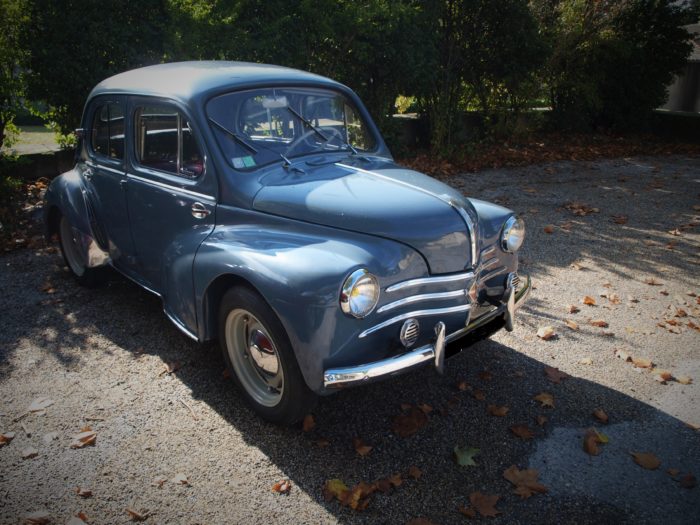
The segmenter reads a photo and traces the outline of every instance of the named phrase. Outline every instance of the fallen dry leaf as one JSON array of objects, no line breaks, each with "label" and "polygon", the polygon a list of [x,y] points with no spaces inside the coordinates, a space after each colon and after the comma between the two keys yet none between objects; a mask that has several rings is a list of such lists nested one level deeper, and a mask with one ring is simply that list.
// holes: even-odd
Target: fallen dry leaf
[{"label": "fallen dry leaf", "polygon": [[472,395],[473,395],[474,398],[479,401],[483,401],[485,398],[486,397],[484,392],[480,390],[476,389],[478,390],[474,390]]},{"label": "fallen dry leaf", "polygon": [[34,458],[38,456],[38,450],[32,447],[28,447],[23,450],[21,454],[23,459],[29,459]]},{"label": "fallen dry leaf", "polygon": [[478,455],[481,449],[470,447],[463,447],[455,446],[453,450],[453,458],[458,465],[463,466],[477,466],[474,460],[474,456]]},{"label": "fallen dry leaf", "polygon": [[567,312],[571,314],[577,313],[581,310],[575,305],[569,305],[567,308]]},{"label": "fallen dry leaf", "polygon": [[171,482],[175,484],[184,485],[189,487],[190,483],[187,477],[187,476],[182,473],[178,473],[172,478]]},{"label": "fallen dry leaf", "polygon": [[537,337],[547,341],[556,337],[557,335],[553,327],[549,326],[540,327],[537,332]]},{"label": "fallen dry leaf", "polygon": [[77,486],[75,490],[77,495],[83,498],[88,498],[92,496],[92,491],[89,489],[78,487]]},{"label": "fallen dry leaf", "polygon": [[461,391],[465,391],[468,390],[469,386],[467,382],[465,381],[460,381],[457,385],[457,389]]},{"label": "fallen dry leaf", "polygon": [[609,302],[616,305],[621,303],[621,300],[618,294],[614,293],[613,293],[608,296],[608,298]]},{"label": "fallen dry leaf", "polygon": [[421,475],[422,477],[422,472],[419,468],[415,466],[411,466],[408,470],[408,476],[416,480],[420,479]]},{"label": "fallen dry leaf", "polygon": [[550,224],[544,227],[544,232],[548,234],[552,234],[555,230],[555,226]]},{"label": "fallen dry leaf", "polygon": [[569,328],[575,331],[578,331],[579,329],[579,325],[574,321],[569,319],[565,319],[564,322]]},{"label": "fallen dry leaf", "polygon": [[684,385],[689,385],[693,382],[692,378],[691,378],[687,376],[681,376],[676,379],[677,382]]},{"label": "fallen dry leaf", "polygon": [[615,352],[615,357],[621,359],[626,362],[631,360],[631,356],[623,349],[616,349]]},{"label": "fallen dry leaf", "polygon": [[652,368],[653,364],[651,360],[645,358],[633,357],[632,359],[632,363],[633,363],[635,367],[648,369]]},{"label": "fallen dry leaf", "polygon": [[696,478],[692,474],[688,473],[680,480],[680,486],[687,489],[691,489],[695,487],[697,485],[697,481]]},{"label": "fallen dry leaf", "polygon": [[418,407],[423,413],[427,415],[433,411],[433,407],[425,403],[421,403],[423,404],[419,404]]},{"label": "fallen dry leaf", "polygon": [[573,269],[577,271],[579,271],[585,268],[582,264],[575,262],[570,265],[570,267]]},{"label": "fallen dry leaf", "polygon": [[602,328],[606,328],[610,325],[607,322],[601,319],[595,319],[597,320],[592,320],[588,323],[593,326]]},{"label": "fallen dry leaf", "polygon": [[608,415],[606,413],[603,409],[599,408],[593,411],[593,416],[601,422],[603,423],[607,423],[609,419]]},{"label": "fallen dry leaf", "polygon": [[334,497],[340,501],[342,496],[345,492],[349,491],[349,489],[342,480],[336,478],[336,479],[327,480],[323,488],[323,494],[326,501],[331,501]]},{"label": "fallen dry leaf", "polygon": [[673,379],[673,376],[671,372],[664,370],[655,370],[655,377],[654,375],[655,380],[659,382],[664,383]]},{"label": "fallen dry leaf", "polygon": [[503,477],[516,487],[515,488],[514,492],[524,499],[529,497],[536,493],[543,493],[547,492],[547,488],[537,481],[539,474],[536,469],[519,470],[514,464],[503,472]]},{"label": "fallen dry leaf", "polygon": [[8,432],[6,433],[0,434],[0,447],[1,447],[11,442],[14,437],[15,437],[15,433],[13,432]]},{"label": "fallen dry leaf", "polygon": [[290,480],[282,480],[277,482],[272,486],[271,491],[282,494],[287,494],[290,492],[292,485]]},{"label": "fallen dry leaf", "polygon": [[78,448],[82,448],[89,445],[94,445],[96,441],[96,432],[92,430],[88,425],[82,429],[80,433],[73,436],[73,440],[70,445],[70,448],[76,449]]},{"label": "fallen dry leaf", "polygon": [[647,453],[631,452],[632,457],[633,455],[634,462],[646,469],[651,470],[656,470],[660,466],[661,462],[655,455],[651,453]]},{"label": "fallen dry leaf", "polygon": [[480,372],[479,371],[478,378],[484,381],[490,381],[493,377],[491,373],[491,372],[484,370]]},{"label": "fallen dry leaf", "polygon": [[586,357],[579,360],[578,363],[584,365],[590,365],[592,364],[592,360],[590,357]]},{"label": "fallen dry leaf", "polygon": [[544,368],[545,376],[546,374],[547,379],[554,383],[559,384],[562,380],[567,379],[571,377],[570,375],[566,373],[561,371],[557,368],[551,367],[547,365]]},{"label": "fallen dry leaf", "polygon": [[506,406],[499,406],[491,404],[487,406],[487,412],[493,416],[502,417],[506,416],[510,408]]},{"label": "fallen dry leaf", "polygon": [[303,432],[308,432],[312,430],[315,426],[315,422],[313,417],[310,413],[304,417],[302,427]]},{"label": "fallen dry leaf", "polygon": [[54,401],[48,398],[44,397],[39,397],[34,400],[30,405],[27,410],[27,412],[39,412],[44,410],[54,404]]},{"label": "fallen dry leaf", "polygon": [[40,511],[35,511],[29,514],[24,517],[24,524],[29,525],[45,525],[51,523],[51,517],[48,511],[42,510],[38,510]]},{"label": "fallen dry leaf", "polygon": [[541,427],[545,425],[547,421],[548,420],[546,416],[540,415],[539,414],[536,418],[536,420],[537,424]]},{"label": "fallen dry leaf", "polygon": [[498,495],[488,495],[477,491],[470,494],[469,496],[471,505],[477,510],[482,517],[495,517],[502,512],[496,510],[495,506],[500,498]]},{"label": "fallen dry leaf", "polygon": [[473,507],[469,507],[459,506],[458,508],[458,512],[471,519],[473,519],[477,517],[477,515],[476,511]]},{"label": "fallen dry leaf", "polygon": [[652,277],[650,278],[646,278],[644,281],[644,283],[649,285],[652,286],[661,286],[664,284],[661,282],[656,280],[656,279]]},{"label": "fallen dry leaf", "polygon": [[126,508],[125,510],[129,515],[131,517],[132,521],[144,521],[148,518],[149,514],[147,511],[137,511],[131,508]]},{"label": "fallen dry leaf", "polygon": [[613,222],[617,224],[623,225],[627,223],[629,218],[625,215],[612,215],[611,217]]},{"label": "fallen dry leaf", "polygon": [[673,477],[675,477],[680,473],[680,469],[670,468],[668,470],[667,468],[667,473]]},{"label": "fallen dry leaf", "polygon": [[540,402],[542,407],[549,407],[554,408],[554,399],[552,395],[546,392],[543,392],[533,397],[533,399]]},{"label": "fallen dry leaf", "polygon": [[151,484],[151,486],[162,488],[165,483],[167,482],[167,478],[161,476],[154,479],[154,480]]},{"label": "fallen dry leaf", "polygon": [[66,525],[86,525],[86,521],[81,518],[82,517],[76,516],[72,516],[66,523]]},{"label": "fallen dry leaf", "polygon": [[330,446],[330,440],[329,440],[326,438],[321,438],[317,440],[316,439],[315,444],[320,448],[324,448]]},{"label": "fallen dry leaf", "polygon": [[363,457],[369,454],[373,447],[366,444],[364,442],[361,438],[357,437],[352,439],[352,443],[358,455],[363,456]]},{"label": "fallen dry leaf", "polygon": [[408,437],[414,434],[426,426],[428,422],[428,418],[424,412],[417,407],[408,405],[411,407],[408,410],[392,419],[392,430],[401,437]]},{"label": "fallen dry leaf", "polygon": [[510,427],[509,430],[515,435],[520,438],[524,440],[528,440],[533,438],[534,434],[529,428],[526,424],[518,424]]}]

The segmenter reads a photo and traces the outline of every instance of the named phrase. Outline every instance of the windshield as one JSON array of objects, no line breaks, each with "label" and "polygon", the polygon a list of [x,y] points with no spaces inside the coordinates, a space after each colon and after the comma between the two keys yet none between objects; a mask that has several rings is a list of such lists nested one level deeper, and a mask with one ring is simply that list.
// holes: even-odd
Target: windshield
[{"label": "windshield", "polygon": [[377,145],[374,137],[353,103],[340,93],[327,90],[307,88],[263,88],[225,94],[212,99],[207,105],[207,116],[225,156],[234,168],[242,170],[251,170],[270,163],[316,153],[346,151],[350,152],[375,150]]}]

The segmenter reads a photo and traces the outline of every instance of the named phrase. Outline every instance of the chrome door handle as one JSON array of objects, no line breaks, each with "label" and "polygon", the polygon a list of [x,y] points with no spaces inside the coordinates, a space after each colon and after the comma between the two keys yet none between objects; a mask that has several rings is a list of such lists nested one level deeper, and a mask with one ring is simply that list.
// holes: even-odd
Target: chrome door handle
[{"label": "chrome door handle", "polygon": [[191,209],[192,216],[198,219],[203,219],[207,217],[211,212],[210,210],[206,208],[201,202],[196,202],[192,204]]},{"label": "chrome door handle", "polygon": [[92,168],[88,167],[83,172],[83,174],[88,180],[92,178],[94,174],[94,172]]}]

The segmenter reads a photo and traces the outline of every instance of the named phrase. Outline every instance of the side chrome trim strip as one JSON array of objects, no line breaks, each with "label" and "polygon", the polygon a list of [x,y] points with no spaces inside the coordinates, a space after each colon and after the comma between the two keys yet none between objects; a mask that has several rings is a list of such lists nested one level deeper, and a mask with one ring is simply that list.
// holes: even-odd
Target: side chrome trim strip
[{"label": "side chrome trim strip", "polygon": [[385,327],[410,318],[437,315],[442,315],[467,311],[471,309],[471,305],[467,304],[444,308],[420,310],[401,314],[376,325],[362,332],[358,337],[360,339]]},{"label": "side chrome trim strip", "polygon": [[186,328],[184,324],[168,312],[167,310],[163,309],[163,311],[170,321],[184,334],[196,342],[200,342],[197,336]]},{"label": "side chrome trim strip", "polygon": [[394,284],[386,288],[385,292],[393,292],[416,286],[420,286],[426,284],[431,284],[453,282],[467,280],[474,278],[474,272],[470,271],[465,273],[442,276],[418,278],[405,281]]},{"label": "side chrome trim strip", "polygon": [[127,173],[127,178],[132,179],[163,189],[170,191],[182,193],[200,199],[207,200],[211,202],[216,202],[216,198],[212,196],[200,193],[187,189],[167,184],[157,181],[135,175],[131,173]]},{"label": "side chrome trim strip", "polygon": [[456,297],[465,296],[465,290],[454,290],[454,291],[434,293],[430,293],[412,296],[400,299],[394,302],[388,303],[377,309],[377,313],[385,312],[405,305],[428,300],[439,300],[452,298]]}]

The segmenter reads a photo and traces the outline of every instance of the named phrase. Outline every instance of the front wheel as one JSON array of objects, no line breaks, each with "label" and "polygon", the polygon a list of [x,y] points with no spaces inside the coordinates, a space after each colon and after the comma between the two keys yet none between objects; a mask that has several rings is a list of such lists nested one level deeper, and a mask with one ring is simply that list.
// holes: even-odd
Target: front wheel
[{"label": "front wheel", "polygon": [[235,287],[228,291],[222,299],[219,315],[219,337],[226,366],[248,402],[264,419],[277,424],[291,424],[298,421],[311,410],[317,398],[306,385],[283,327],[274,312],[258,294],[247,288]]},{"label": "front wheel", "polygon": [[84,286],[93,287],[105,281],[107,276],[106,268],[100,267],[90,268],[85,264],[86,256],[82,247],[78,239],[78,234],[69,221],[65,216],[61,216],[59,227],[59,241],[62,254],[65,262],[71,272],[79,283]]}]

